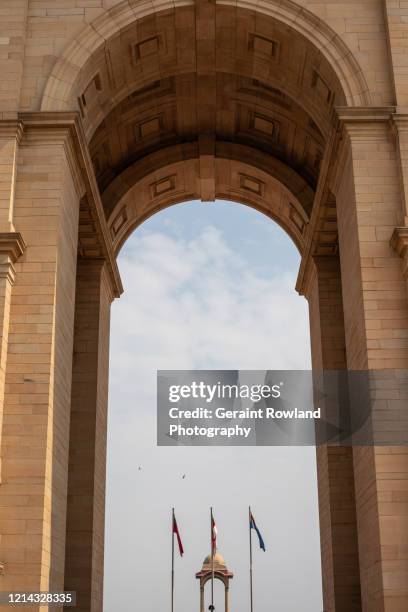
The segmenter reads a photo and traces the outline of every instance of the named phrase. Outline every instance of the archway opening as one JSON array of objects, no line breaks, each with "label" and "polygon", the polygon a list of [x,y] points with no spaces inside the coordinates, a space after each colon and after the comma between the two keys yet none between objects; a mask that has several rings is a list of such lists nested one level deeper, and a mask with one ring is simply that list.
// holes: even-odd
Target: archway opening
[{"label": "archway opening", "polygon": [[[274,604],[282,612],[298,609],[313,612],[321,607],[321,581],[315,448],[155,448],[155,377],[157,368],[307,369],[311,366],[307,301],[297,295],[294,289],[300,258],[296,246],[277,224],[251,208],[220,200],[214,204],[188,203],[170,207],[146,220],[127,241],[118,258],[127,292],[112,308],[111,372],[105,582],[106,610],[117,607],[126,612],[126,601],[118,601],[118,593],[127,593],[130,585],[148,610],[162,609],[168,604],[170,557],[169,509],[175,505],[186,551],[183,559],[176,559],[177,609],[186,610],[198,604],[199,592],[194,575],[209,550],[209,504],[214,506],[219,532],[219,547],[234,575],[230,591],[231,609],[242,612],[248,609],[248,553],[247,506],[250,502],[262,525],[269,552],[255,555],[256,596],[259,603],[269,601],[273,593]],[[294,586],[289,594],[285,585],[289,582]]]},{"label": "archway opening", "polygon": [[[214,605],[217,610],[225,611],[225,588],[224,584],[221,580],[216,578],[214,581]],[[205,585],[205,602],[204,609],[208,610],[211,603],[211,580]]]}]

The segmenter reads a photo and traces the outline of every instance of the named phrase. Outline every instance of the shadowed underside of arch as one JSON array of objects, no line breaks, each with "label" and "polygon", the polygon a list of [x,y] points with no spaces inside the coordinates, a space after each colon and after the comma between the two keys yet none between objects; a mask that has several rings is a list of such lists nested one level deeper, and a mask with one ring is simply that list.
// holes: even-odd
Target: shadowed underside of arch
[{"label": "shadowed underside of arch", "polygon": [[[200,175],[202,161],[197,155],[167,164],[139,178],[135,176],[137,169],[133,166],[129,168],[126,177],[132,185],[119,200],[109,220],[109,224],[115,252],[119,251],[127,238],[139,224],[155,213],[171,205],[186,201],[201,199],[203,192],[202,179]],[[300,252],[304,246],[304,235],[308,220],[301,203],[291,190],[272,176],[253,164],[231,158],[227,146],[224,157],[222,153],[214,159],[214,199],[226,199],[251,206],[275,220],[291,236]],[[294,175],[294,183],[298,178]]]},{"label": "shadowed underside of arch", "polygon": [[57,63],[46,87],[42,105],[43,110],[79,109],[112,240],[117,251],[134,228],[150,215],[168,205],[190,199],[213,201],[216,197],[240,201],[268,214],[283,226],[302,252],[327,145],[336,129],[335,106],[365,103],[370,99],[363,75],[342,41],[319,19],[288,0],[271,0],[263,5],[263,9],[198,0],[147,10],[141,2],[122,3],[95,20],[66,51]]}]

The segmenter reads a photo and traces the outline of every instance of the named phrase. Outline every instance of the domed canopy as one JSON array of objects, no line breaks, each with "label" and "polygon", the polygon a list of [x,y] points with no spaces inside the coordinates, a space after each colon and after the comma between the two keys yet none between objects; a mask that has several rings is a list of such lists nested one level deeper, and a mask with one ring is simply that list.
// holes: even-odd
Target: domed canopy
[{"label": "domed canopy", "polygon": [[[226,568],[226,563],[224,559],[221,554],[217,553],[216,553],[214,557],[214,566],[221,566],[225,568]],[[205,567],[212,566],[212,559],[211,555],[208,555],[204,560],[203,565],[203,569],[205,565]]]},{"label": "domed canopy", "polygon": [[208,555],[204,560],[202,568],[196,575],[196,578],[201,579],[203,586],[207,582],[211,575],[213,568],[214,570],[214,574],[216,579],[222,580],[226,585],[229,580],[233,578],[233,573],[228,570],[226,563],[224,559],[221,554],[217,553],[214,557],[214,565],[213,563],[212,556]]}]

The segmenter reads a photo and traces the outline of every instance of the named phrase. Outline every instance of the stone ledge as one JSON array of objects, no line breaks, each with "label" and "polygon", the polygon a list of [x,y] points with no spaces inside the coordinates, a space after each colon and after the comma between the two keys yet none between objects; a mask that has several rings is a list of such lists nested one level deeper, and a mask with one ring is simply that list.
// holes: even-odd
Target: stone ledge
[{"label": "stone ledge", "polygon": [[8,256],[11,259],[12,263],[15,263],[19,257],[23,254],[26,249],[26,245],[21,234],[18,232],[2,232],[0,235],[0,254]]},{"label": "stone ledge", "polygon": [[338,118],[342,123],[355,124],[379,123],[388,122],[394,116],[396,110],[395,106],[373,107],[368,106],[352,107],[337,106],[335,110]]},{"label": "stone ledge", "polygon": [[22,121],[18,119],[14,120],[0,119],[0,139],[8,139],[15,138],[19,144],[20,143],[23,135],[24,127]]},{"label": "stone ledge", "polygon": [[391,246],[395,251],[403,260],[403,275],[406,280],[408,280],[408,227],[397,227],[394,231],[392,237],[390,241]]},{"label": "stone ledge", "polygon": [[397,227],[394,231],[390,241],[391,246],[396,252],[399,256],[403,257],[407,254],[408,248],[408,227]]}]

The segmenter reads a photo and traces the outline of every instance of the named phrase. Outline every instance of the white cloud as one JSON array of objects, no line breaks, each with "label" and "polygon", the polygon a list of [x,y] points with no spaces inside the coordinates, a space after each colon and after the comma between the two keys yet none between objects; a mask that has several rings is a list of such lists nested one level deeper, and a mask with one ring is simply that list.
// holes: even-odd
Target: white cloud
[{"label": "white cloud", "polygon": [[240,255],[227,246],[220,232],[212,227],[206,227],[194,240],[188,241],[161,233],[148,233],[134,239],[132,247],[121,260],[121,272],[127,289],[124,298],[113,307],[115,359],[122,358],[121,369],[113,367],[113,375],[128,380],[129,371],[154,369],[199,368],[263,369],[268,368],[307,369],[310,365],[306,302],[293,291],[295,278],[290,272],[269,278],[257,276]]},{"label": "white cloud", "polygon": [[[133,236],[120,256],[120,267],[126,294],[114,304],[112,320],[108,490],[108,509],[106,571],[106,612],[130,612],[135,606],[127,601],[130,591],[144,610],[154,612],[168,605],[168,510],[173,504],[178,507],[188,551],[179,569],[178,612],[188,612],[198,604],[198,593],[193,574],[207,552],[207,512],[210,502],[216,504],[218,521],[222,527],[221,545],[236,576],[232,590],[234,612],[247,611],[247,534],[245,522],[246,505],[250,499],[258,508],[271,549],[258,563],[258,598],[272,597],[279,612],[315,612],[321,607],[319,551],[317,524],[316,480],[313,449],[211,448],[155,448],[155,378],[157,369],[306,369],[310,367],[307,303],[294,292],[296,269],[276,274],[277,262],[270,262],[273,275],[269,278],[249,265],[238,249],[229,246],[223,234],[213,226],[206,226],[191,240],[163,225],[163,231],[142,231]],[[182,472],[188,472],[187,480],[180,480]],[[275,593],[270,593],[271,579]]]}]

